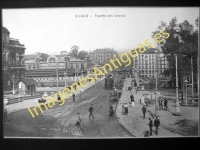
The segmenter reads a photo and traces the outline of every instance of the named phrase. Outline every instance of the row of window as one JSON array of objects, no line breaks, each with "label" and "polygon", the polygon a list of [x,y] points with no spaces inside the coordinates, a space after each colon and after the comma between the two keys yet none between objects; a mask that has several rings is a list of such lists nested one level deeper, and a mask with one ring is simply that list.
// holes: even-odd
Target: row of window
[{"label": "row of window", "polygon": [[[154,70],[141,70],[140,69],[139,74],[145,74],[143,73],[147,74],[150,73],[148,74],[153,74],[157,72]],[[165,71],[163,70],[159,70],[158,73],[163,73]]]},{"label": "row of window", "polygon": [[90,54],[91,58],[93,56],[103,56],[110,55],[114,55],[116,53],[99,53],[95,54]]}]

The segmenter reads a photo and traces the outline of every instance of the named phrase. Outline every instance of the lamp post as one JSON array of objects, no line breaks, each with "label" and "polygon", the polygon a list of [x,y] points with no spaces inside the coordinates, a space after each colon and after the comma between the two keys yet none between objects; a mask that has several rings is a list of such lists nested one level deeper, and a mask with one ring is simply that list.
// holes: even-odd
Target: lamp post
[{"label": "lamp post", "polygon": [[14,75],[12,75],[13,81],[13,94],[15,94],[14,83]]},{"label": "lamp post", "polygon": [[175,56],[176,66],[176,99],[175,110],[175,114],[173,115],[180,116],[180,106],[178,96],[178,71],[177,66],[178,68],[177,63],[177,54],[173,55]]},{"label": "lamp post", "polygon": [[56,69],[57,83],[57,89],[59,92],[58,85],[58,60],[56,56],[51,55],[51,56],[48,57],[47,60],[48,63],[52,63],[56,62]]},{"label": "lamp post", "polygon": [[187,83],[188,83],[187,79],[183,82],[185,83],[186,91],[186,102],[185,103],[187,107],[187,86],[188,88]]},{"label": "lamp post", "polygon": [[192,84],[192,90],[191,88],[192,92],[192,103],[194,103],[194,97],[193,99],[194,95],[193,97],[194,88],[193,77],[193,60],[191,56],[191,75],[192,77],[191,78],[192,82],[191,80]]},{"label": "lamp post", "polygon": [[157,88],[157,55],[156,54],[157,50],[155,50],[155,70],[156,76],[155,74],[156,79],[156,83],[155,87],[156,85],[155,92],[155,116],[157,116],[157,93],[158,89]]}]

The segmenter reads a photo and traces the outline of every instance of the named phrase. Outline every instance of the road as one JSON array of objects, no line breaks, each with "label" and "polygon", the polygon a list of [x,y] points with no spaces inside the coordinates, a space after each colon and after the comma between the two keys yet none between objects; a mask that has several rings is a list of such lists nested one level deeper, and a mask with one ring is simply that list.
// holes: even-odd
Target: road
[{"label": "road", "polygon": [[[83,138],[92,137],[96,138],[107,137],[132,137],[118,122],[115,116],[113,117],[108,116],[108,109],[110,104],[116,107],[117,102],[113,100],[109,100],[110,90],[104,90],[104,79],[91,87],[85,90],[81,95],[76,97],[76,101],[73,103],[71,99],[66,101],[64,105],[62,106],[57,105],[50,109],[45,111],[41,114],[34,118],[32,118],[26,109],[20,110],[9,114],[10,124],[6,124],[5,129],[5,136],[8,137],[18,136],[19,137],[51,137],[74,138]],[[93,104],[94,109],[94,113],[95,119],[89,119],[89,114],[88,109],[91,104]],[[75,125],[78,119],[78,112],[81,114],[83,127],[81,129]]]}]

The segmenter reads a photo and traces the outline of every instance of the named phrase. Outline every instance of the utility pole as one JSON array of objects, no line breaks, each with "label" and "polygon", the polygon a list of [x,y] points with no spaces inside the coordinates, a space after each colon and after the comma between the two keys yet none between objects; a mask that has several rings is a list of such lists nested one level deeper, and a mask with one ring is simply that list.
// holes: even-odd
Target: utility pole
[{"label": "utility pole", "polygon": [[194,92],[194,88],[193,77],[193,60],[191,56],[191,74],[192,78],[191,76],[192,82],[192,103],[194,103],[194,94],[193,96]]}]

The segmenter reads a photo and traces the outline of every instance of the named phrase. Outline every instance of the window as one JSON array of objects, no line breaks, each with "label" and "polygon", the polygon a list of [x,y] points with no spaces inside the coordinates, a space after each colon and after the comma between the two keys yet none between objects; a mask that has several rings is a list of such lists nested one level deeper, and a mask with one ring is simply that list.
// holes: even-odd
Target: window
[{"label": "window", "polygon": [[31,65],[28,65],[28,69],[31,69]]},{"label": "window", "polygon": [[36,69],[36,67],[37,66],[33,65],[33,69]]}]

